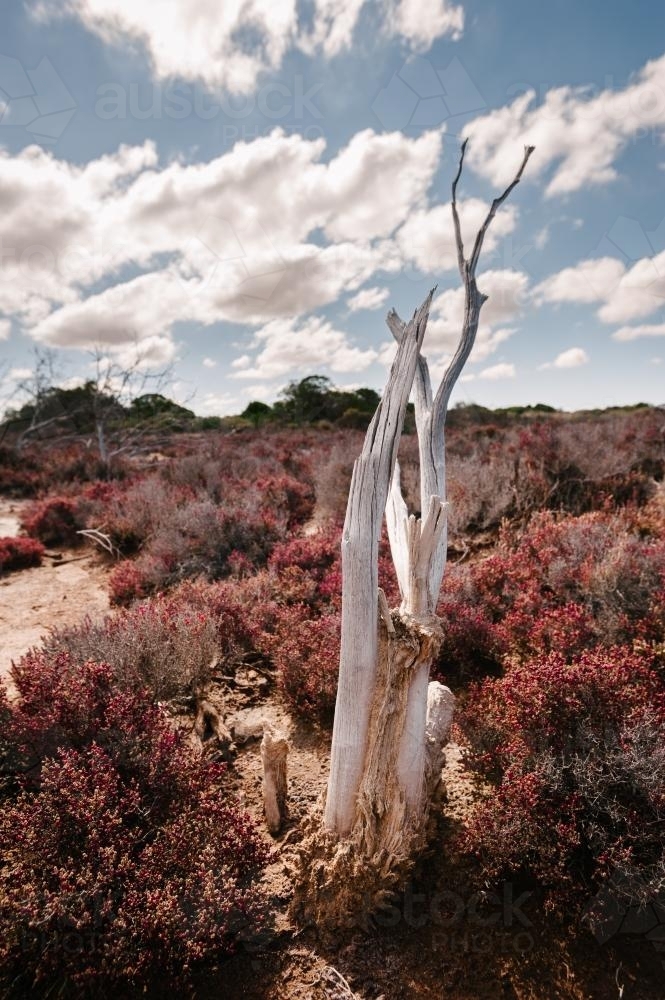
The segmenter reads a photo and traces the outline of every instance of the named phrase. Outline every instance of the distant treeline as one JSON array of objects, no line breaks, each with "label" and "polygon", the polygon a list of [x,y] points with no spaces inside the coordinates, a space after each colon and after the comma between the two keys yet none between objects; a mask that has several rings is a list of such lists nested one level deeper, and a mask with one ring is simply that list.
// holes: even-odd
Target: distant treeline
[{"label": "distant treeline", "polygon": [[[252,401],[238,417],[224,418],[238,426],[249,424],[256,427],[268,424],[333,426],[362,429],[366,428],[380,400],[380,395],[371,388],[337,389],[329,379],[320,375],[311,375],[302,380],[289,383],[272,406],[260,401]],[[448,414],[448,426],[491,425],[506,426],[515,420],[559,416],[563,419],[574,419],[577,414],[565,413],[547,404],[519,405],[493,409],[476,404],[459,402]],[[645,402],[632,405],[578,412],[580,416],[591,416],[612,411],[625,412],[650,407]],[[413,405],[408,405],[405,430],[408,434],[414,426]]]},{"label": "distant treeline", "polygon": [[100,390],[96,382],[91,380],[73,388],[53,386],[42,389],[22,405],[7,411],[0,425],[0,440],[8,435],[27,435],[39,439],[68,435],[79,436],[95,433],[101,424],[107,427],[133,427],[149,423],[157,429],[189,430],[198,419],[193,412],[159,393],[145,393],[124,404],[111,392]]},{"label": "distant treeline", "polygon": [[[117,430],[142,427],[167,432],[240,429],[244,427],[299,426],[337,427],[363,430],[367,427],[380,400],[380,394],[372,388],[339,389],[325,376],[314,374],[286,386],[272,405],[257,400],[251,401],[239,415],[225,417],[213,416],[202,417],[160,393],[144,393],[125,405],[109,391],[101,391],[93,380],[74,388],[50,387],[22,405],[8,412],[0,425],[0,442],[8,437],[24,436],[37,439],[94,434],[100,425]],[[458,427],[490,424],[505,426],[515,420],[559,416],[563,419],[574,419],[578,414],[567,414],[543,403],[492,409],[473,403],[459,403],[449,412],[448,425]],[[414,429],[413,405],[409,404],[405,425],[407,434]],[[648,407],[644,402],[630,406],[610,408],[617,411],[628,411]],[[609,411],[583,411],[586,416]]]},{"label": "distant treeline", "polygon": [[257,427],[269,422],[292,425],[330,424],[341,427],[364,429],[368,424],[380,400],[380,395],[372,388],[360,388],[356,390],[336,388],[329,378],[319,375],[311,375],[299,381],[292,381],[282,391],[278,399],[272,406],[260,401],[251,401],[239,417]]}]

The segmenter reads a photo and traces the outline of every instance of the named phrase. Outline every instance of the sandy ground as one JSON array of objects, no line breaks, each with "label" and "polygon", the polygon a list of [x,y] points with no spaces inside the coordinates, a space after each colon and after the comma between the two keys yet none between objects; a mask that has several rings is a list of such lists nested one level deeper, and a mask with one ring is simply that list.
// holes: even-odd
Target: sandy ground
[{"label": "sandy ground", "polygon": [[[79,621],[87,614],[93,617],[103,614],[109,608],[106,581],[108,570],[99,564],[99,556],[94,552],[59,550],[49,554],[44,560],[42,566],[12,573],[0,578],[0,675],[6,677],[12,662],[37,643],[50,627],[73,624]],[[20,501],[0,501],[0,537],[17,535],[19,530],[18,518],[21,507]]]}]

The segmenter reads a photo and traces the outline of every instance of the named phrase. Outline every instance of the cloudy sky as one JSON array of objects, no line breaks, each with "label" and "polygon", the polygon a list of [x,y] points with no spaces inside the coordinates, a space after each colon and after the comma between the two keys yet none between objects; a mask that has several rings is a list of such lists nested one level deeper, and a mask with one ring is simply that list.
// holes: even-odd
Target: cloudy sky
[{"label": "cloudy sky", "polygon": [[251,398],[272,401],[285,382],[313,373],[328,374],[338,385],[383,387],[393,351],[384,316],[391,305],[406,317],[438,283],[425,351],[435,372],[441,372],[459,334],[463,303],[455,264],[449,198],[461,137],[469,137],[467,165],[460,187],[462,226],[469,241],[494,195],[511,179],[527,142],[537,146],[524,180],[494,224],[481,265],[480,288],[488,294],[475,349],[455,397],[492,406],[544,402],[567,409],[665,399],[665,8],[660,0],[560,0],[548,5],[516,0],[168,0],[6,0],[0,8],[0,401],[31,366],[35,345],[55,349],[67,378],[84,377],[99,347],[124,364],[139,354],[144,365],[174,363],[176,393],[200,413],[240,412]]}]

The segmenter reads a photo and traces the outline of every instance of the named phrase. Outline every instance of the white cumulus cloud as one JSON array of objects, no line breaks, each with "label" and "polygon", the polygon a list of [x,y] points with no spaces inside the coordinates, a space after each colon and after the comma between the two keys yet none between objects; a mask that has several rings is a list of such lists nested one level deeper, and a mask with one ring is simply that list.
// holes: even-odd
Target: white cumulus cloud
[{"label": "white cumulus cloud", "polygon": [[[412,212],[397,234],[397,240],[404,256],[423,272],[434,274],[457,269],[457,254],[450,202]],[[518,209],[512,205],[506,205],[497,215],[486,237],[483,249],[483,260],[486,267],[494,261],[499,267],[503,262],[500,247],[502,240],[514,231],[518,217]],[[472,247],[478,230],[484,221],[490,208],[489,204],[476,197],[460,201],[458,206],[463,240],[468,254]],[[513,247],[507,247],[506,252],[513,252]]]},{"label": "white cumulus cloud", "polygon": [[413,140],[399,133],[358,132],[336,155],[324,160],[325,142],[277,131],[254,141],[237,143],[230,151],[203,164],[159,163],[154,144],[124,148],[79,167],[32,146],[15,155],[0,151],[0,237],[3,249],[0,312],[17,318],[34,339],[56,346],[87,348],[100,344],[118,349],[139,339],[152,338],[152,353],[164,353],[177,322],[263,324],[280,317],[299,317],[354,292],[379,272],[396,273],[404,264],[393,234],[412,213],[427,204],[427,194],[441,155],[441,133],[427,132]]},{"label": "white cumulus cloud", "polygon": [[[519,315],[525,301],[528,287],[528,278],[523,272],[508,270],[486,271],[478,277],[479,289],[489,297],[482,310],[474,348],[470,360],[483,361],[514,333],[515,328],[509,324]],[[444,291],[434,300],[424,346],[426,354],[449,356],[455,350],[461,334],[464,314],[464,289],[459,287]]]},{"label": "white cumulus cloud", "polygon": [[516,377],[516,369],[514,364],[503,362],[481,370],[478,374],[478,378],[489,380],[497,380]]},{"label": "white cumulus cloud", "polygon": [[605,257],[596,259],[583,260],[577,265],[565,268],[541,282],[532,292],[537,303],[592,303],[600,301],[618,284],[625,272],[625,267],[622,262],[614,258]]},{"label": "white cumulus cloud", "polygon": [[351,312],[362,310],[374,310],[379,308],[387,301],[389,294],[389,290],[385,288],[371,287],[362,290],[348,300],[347,305]]},{"label": "white cumulus cloud", "polygon": [[612,336],[615,340],[624,342],[633,340],[644,337],[658,337],[665,336],[665,322],[658,324],[651,324],[631,326],[625,326],[614,332]]},{"label": "white cumulus cloud", "polygon": [[551,362],[545,363],[539,367],[543,370],[551,368],[564,369],[569,369],[583,366],[589,362],[589,356],[583,348],[577,347],[573,347],[562,352]]},{"label": "white cumulus cloud", "polygon": [[474,169],[498,186],[509,182],[516,169],[516,151],[525,143],[535,145],[536,151],[529,164],[527,177],[532,179],[550,170],[551,175],[546,187],[547,196],[566,194],[587,186],[607,183],[617,177],[616,160],[629,142],[648,128],[661,133],[665,130],[665,55],[648,63],[621,89],[561,86],[549,90],[539,105],[535,89],[530,89],[516,98],[513,103],[478,117],[466,126],[465,132],[469,139],[469,162]]},{"label": "white cumulus cloud", "polygon": [[416,51],[426,51],[436,38],[449,35],[454,39],[460,39],[464,26],[464,8],[447,0],[395,0],[387,3],[387,27],[390,33],[407,39]]},{"label": "white cumulus cloud", "polygon": [[584,260],[573,266],[566,268],[547,278],[533,290],[535,302],[597,304],[599,318],[606,323],[624,322],[650,315],[665,304],[665,252],[656,255],[639,259],[628,266],[616,258],[606,257]]},{"label": "white cumulus cloud", "polygon": [[[313,0],[308,5],[292,0],[239,0],[217,3],[207,0],[45,0],[31,0],[31,10],[41,20],[71,15],[108,44],[141,46],[148,53],[155,77],[160,80],[181,79],[201,82],[207,87],[245,96],[255,90],[266,73],[279,71],[288,52],[298,48],[313,56],[333,57],[350,48],[366,0]],[[463,8],[446,0],[383,0],[373,7],[386,34],[400,36],[416,50],[428,48],[436,38],[448,35],[458,39],[464,26]]]},{"label": "white cumulus cloud", "polygon": [[313,315],[300,323],[291,319],[274,320],[255,332],[253,346],[260,348],[250,367],[240,367],[232,377],[242,379],[269,379],[281,377],[292,371],[310,372],[325,366],[338,373],[356,372],[368,367],[377,357],[377,352],[372,349],[364,350],[352,344],[345,333],[334,328],[331,323]]}]

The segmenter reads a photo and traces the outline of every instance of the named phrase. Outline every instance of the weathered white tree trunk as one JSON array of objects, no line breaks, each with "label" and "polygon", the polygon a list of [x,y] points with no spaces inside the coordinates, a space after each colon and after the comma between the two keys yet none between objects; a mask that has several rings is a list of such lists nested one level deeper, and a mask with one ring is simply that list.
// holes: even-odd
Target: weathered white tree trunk
[{"label": "weathered white tree trunk", "polygon": [[[386,319],[398,346],[388,383],[353,471],[342,542],[342,629],[339,678],[324,821],[328,846],[337,845],[330,859],[313,865],[315,851],[309,850],[309,887],[303,894],[308,915],[319,922],[340,920],[363,899],[380,900],[382,886],[393,884],[424,839],[430,796],[441,770],[441,746],[448,739],[454,698],[442,685],[429,685],[429,670],[439,651],[443,632],[435,613],[446,563],[447,544],[444,429],[450,394],[473,347],[484,297],[476,285],[476,270],[486,233],[498,208],[519,181],[533,148],[528,146],[514,181],[493,203],[477,236],[470,258],[465,257],[456,197],[466,146],[464,142],[452,190],[452,208],[460,272],[465,292],[464,322],[458,347],[434,396],[427,363],[421,352],[434,289],[407,324],[392,310]],[[410,516],[402,496],[397,454],[408,398],[413,388],[420,463],[421,517]],[[384,513],[402,601],[400,608],[391,612],[378,585],[378,549]]]},{"label": "weathered white tree trunk", "polygon": [[362,452],[354,467],[342,540],[342,568],[343,578],[341,654],[329,782],[325,813],[325,826],[341,835],[350,833],[356,814],[356,799],[362,775],[378,664],[378,613],[379,599],[378,576],[378,552],[382,522],[407,405],[429,314],[433,290],[406,327],[391,370],[386,390],[368,430]]}]

